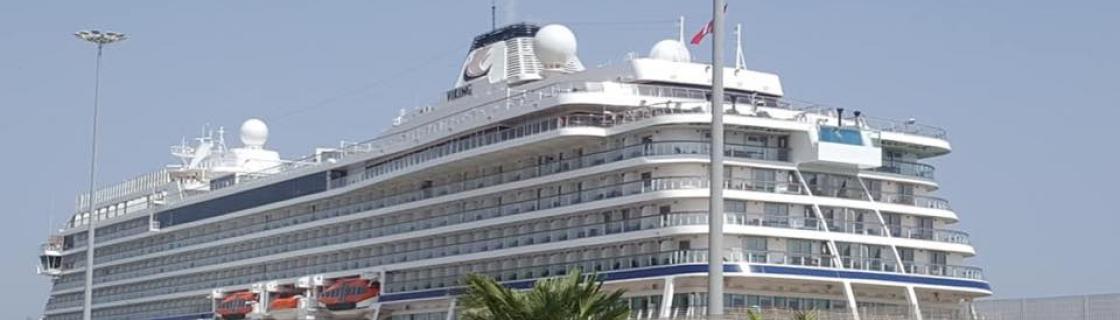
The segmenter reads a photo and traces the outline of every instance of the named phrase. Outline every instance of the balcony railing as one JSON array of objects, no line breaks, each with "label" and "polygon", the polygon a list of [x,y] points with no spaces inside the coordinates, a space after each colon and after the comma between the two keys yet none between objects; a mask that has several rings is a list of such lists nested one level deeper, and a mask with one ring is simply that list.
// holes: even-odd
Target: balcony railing
[{"label": "balcony railing", "polygon": [[[612,115],[570,115],[556,118],[555,125],[551,124],[531,130],[512,127],[508,132],[496,132],[494,138],[480,138],[479,142],[483,145],[513,137],[553,130],[557,128],[586,126],[599,127],[607,127],[644,120],[659,116],[681,114],[705,114],[709,111],[702,107],[692,108],[647,107],[632,109]],[[555,84],[525,92],[494,103],[502,105],[503,109],[518,108],[524,105],[531,105],[541,99],[572,93],[605,92],[604,87],[598,83],[572,82]],[[637,96],[705,100],[709,94],[710,90],[666,86],[634,84],[623,88],[633,89],[628,92],[624,90],[612,90],[611,93],[622,95],[631,94]],[[877,119],[866,123],[875,130],[902,132],[944,138],[944,130],[905,122]],[[735,100],[746,102],[750,105],[779,108],[810,112],[825,112],[822,106],[756,96],[730,94]],[[346,158],[356,155],[368,154],[406,133],[399,133],[392,136],[377,138],[353,144],[343,148],[341,157]],[[289,162],[275,168],[269,168],[264,172],[280,172],[311,165],[313,156]],[[427,129],[421,127],[412,130],[419,132]],[[481,106],[475,109],[483,109],[488,106]]]},{"label": "balcony railing", "polygon": [[910,176],[931,180],[934,178],[934,167],[930,165],[922,163],[890,159],[886,159],[882,161],[882,166],[874,169],[872,171]]},{"label": "balcony railing", "polygon": [[970,242],[968,233],[961,231],[954,230],[901,226],[890,226],[893,236],[897,237],[914,239],[927,240],[942,242],[964,244],[969,244]]},{"label": "balcony railing", "polygon": [[[815,253],[796,253],[777,251],[742,250],[730,252],[730,257],[724,260],[739,261],[744,261],[752,263],[805,266],[814,267],[833,267],[835,256]],[[903,261],[907,273],[979,280],[983,280],[983,274],[982,269],[977,267],[942,264],[917,263],[909,261]],[[886,272],[900,272],[898,265],[893,259],[860,257],[839,256],[840,260],[844,269]]]},{"label": "balcony railing", "polygon": [[[378,208],[423,200],[435,197],[513,182],[605,164],[642,157],[688,154],[707,155],[711,145],[702,141],[659,141],[632,145],[594,153],[575,158],[517,169],[510,171],[477,177],[462,181],[442,184],[420,190],[397,193],[353,205],[353,207]],[[761,160],[782,161],[788,160],[788,149],[771,147],[729,144],[725,146],[725,155],[732,157],[741,157]],[[199,237],[211,241],[244,234],[246,230],[226,231],[220,234],[204,233],[192,233],[191,238]],[[332,181],[333,188],[355,182],[341,179]],[[176,238],[177,247],[195,243],[183,238]],[[98,254],[98,263],[114,259]],[[766,187],[756,183],[758,191],[765,191]]]},{"label": "balcony railing", "polygon": [[[389,235],[512,215],[638,194],[661,191],[707,188],[709,184],[705,177],[688,176],[684,177],[662,177],[645,180],[632,181],[514,202],[482,208],[470,209],[423,219],[373,227],[369,230],[357,230],[353,232],[315,239],[306,243],[289,243],[281,242],[250,252],[238,251],[236,257],[213,256],[198,260],[184,261],[174,264],[158,264],[132,271],[118,272],[96,278],[95,283],[114,281],[151,273],[157,270],[164,272],[170,270],[231,261],[256,257],[253,252],[262,254],[280,251],[293,251],[315,246],[323,246]],[[799,189],[796,185],[780,182],[733,179],[725,181],[728,189],[791,193],[797,193]],[[135,250],[97,257],[104,260],[119,259],[139,255]],[[55,285],[56,291],[64,286]],[[176,242],[174,246],[180,246],[184,244]],[[165,250],[174,249],[168,246]],[[197,238],[199,242],[205,239]]]},{"label": "balcony railing", "polygon": [[[565,205],[651,191],[690,188],[707,188],[707,180],[701,177],[678,177],[676,178],[658,178],[653,180],[635,181],[617,185],[590,189],[577,193],[575,198],[565,195],[555,196],[556,201],[544,199],[530,200],[502,205],[501,213],[489,214],[484,212],[494,208],[483,208],[471,210],[479,219],[531,211],[561,205]],[[820,229],[815,218],[780,216],[753,216],[729,213],[728,223],[803,229]],[[968,243],[968,237],[966,233],[948,230],[891,227],[897,229],[895,235],[909,238],[958,243]],[[798,185],[784,182],[732,179],[725,182],[727,189],[799,194],[800,190]],[[862,234],[881,235],[882,226],[876,223],[844,221],[829,221],[831,230],[835,231]],[[407,225],[432,227],[472,220],[462,216],[458,219],[447,219],[451,216],[429,218],[430,221],[410,221]],[[647,151],[659,154],[658,150],[673,149],[672,153],[680,152],[679,146],[689,146],[690,143],[675,142],[662,144],[648,149],[641,149],[643,154]],[[135,251],[118,253],[98,257],[101,262],[137,255]],[[403,229],[396,228],[392,233],[417,230],[415,228]],[[113,278],[125,277],[132,273],[115,274]],[[98,282],[109,281],[114,279],[98,279]],[[192,266],[200,261],[191,261]],[[363,206],[360,203],[353,206]],[[324,242],[319,245],[330,244]]]},{"label": "balcony railing", "polygon": [[859,184],[858,182],[853,182],[845,187],[838,187],[823,185],[816,185],[810,184],[809,187],[814,196],[832,197],[859,200],[868,200],[867,194]]},{"label": "balcony railing", "polygon": [[[471,241],[433,248],[416,249],[379,255],[376,261],[348,261],[325,266],[313,266],[317,272],[342,271],[333,269],[333,265],[356,268],[412,261],[538,244],[677,226],[707,225],[708,213],[700,211],[686,211],[583,224],[578,226],[564,227],[513,235],[504,235],[477,238]],[[819,267],[833,267],[832,256],[797,254],[773,251],[745,251],[729,253],[728,261],[745,261],[755,263],[782,264]],[[727,213],[726,218],[728,223],[783,228],[818,230],[814,219],[795,217],[767,216],[736,213]],[[110,276],[100,276],[96,283],[139,277],[154,273],[175,271],[184,268],[204,265],[206,261],[192,261],[170,265],[154,265],[141,269],[114,273]],[[845,268],[876,271],[897,272],[896,264],[878,259],[863,259],[843,258]],[[913,266],[910,270],[914,273],[960,277],[968,275],[958,268],[933,265],[928,267]],[[326,245],[366,239],[371,235],[354,233],[335,236],[307,244],[314,246]],[[269,247],[242,253],[237,259],[250,259],[264,254],[276,252]],[[286,253],[308,247],[292,247],[293,244],[278,243]],[[482,232],[478,234],[488,235],[493,233]]]},{"label": "balcony railing", "polygon": [[909,273],[957,278],[973,279],[978,280],[983,280],[983,272],[981,268],[969,266],[965,266],[941,264],[917,263],[904,261],[904,265]]},{"label": "balcony railing", "polygon": [[[589,272],[606,272],[669,265],[707,263],[709,253],[705,250],[674,250],[614,257],[587,259],[575,261],[552,263],[535,266],[508,268],[480,272],[501,281],[511,281],[533,279],[564,275],[570,269],[576,268]],[[742,262],[749,263],[799,266],[821,268],[860,270],[883,272],[900,272],[896,264],[880,259],[841,257],[843,268],[834,268],[833,256],[820,254],[801,254],[775,251],[732,250],[725,253],[724,261],[734,263]],[[384,284],[388,292],[395,293],[454,287],[461,286],[462,275],[417,277],[392,274]],[[914,269],[916,274],[983,280],[981,268],[943,265],[923,265],[925,269],[916,264],[908,264],[908,270]]]},{"label": "balcony railing", "polygon": [[[668,114],[709,113],[704,106],[688,109],[663,107],[659,108],[646,107],[628,110],[622,113],[611,115],[594,115],[581,118],[577,116],[564,116],[554,122],[545,121],[545,127],[522,128],[502,133],[506,135],[533,134],[568,126],[593,126],[606,127]],[[531,107],[536,108],[543,99],[556,97],[565,94],[596,92],[608,92],[602,83],[586,82],[563,82],[527,91],[450,115],[440,121],[458,117],[474,118],[473,112],[483,110],[511,110]],[[358,155],[383,154],[415,143],[406,138],[414,135],[423,136],[432,132],[440,132],[447,125],[434,122],[411,129],[345,146],[334,160],[341,160]],[[710,94],[710,90],[669,86],[630,84],[608,90],[610,94],[701,100],[706,100]],[[738,113],[734,107],[737,101],[750,106],[781,108],[799,111],[826,114],[833,108],[786,99],[745,94],[728,93],[728,97],[733,107],[731,114]],[[862,116],[860,123],[874,130],[905,133],[945,139],[945,131],[939,128],[916,124],[911,121],[896,121]],[[291,170],[320,164],[321,155],[313,154],[252,173],[246,174],[241,178],[243,182],[283,173]],[[181,201],[191,195],[175,194],[166,196],[165,204]],[[74,218],[69,227],[76,227],[89,222]],[[403,119],[407,120],[415,117],[417,113],[409,113]],[[421,155],[429,160],[433,155]],[[155,190],[145,186],[144,190]]]},{"label": "balcony railing", "polygon": [[942,198],[931,196],[896,193],[882,192],[875,192],[871,194],[875,200],[880,202],[912,206],[945,210],[951,210],[951,208],[948,201]]}]

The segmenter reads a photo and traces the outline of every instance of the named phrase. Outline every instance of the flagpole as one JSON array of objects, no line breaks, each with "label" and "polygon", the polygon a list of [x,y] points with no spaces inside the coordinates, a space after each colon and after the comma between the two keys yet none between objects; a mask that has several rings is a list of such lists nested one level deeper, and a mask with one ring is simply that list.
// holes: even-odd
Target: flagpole
[{"label": "flagpole", "polygon": [[723,203],[723,189],[724,185],[723,176],[724,136],[723,119],[723,48],[724,0],[713,0],[712,61],[711,129],[710,168],[709,179],[710,183],[708,260],[709,264],[709,280],[707,313],[709,319],[717,319],[723,315],[723,224],[724,220]]}]

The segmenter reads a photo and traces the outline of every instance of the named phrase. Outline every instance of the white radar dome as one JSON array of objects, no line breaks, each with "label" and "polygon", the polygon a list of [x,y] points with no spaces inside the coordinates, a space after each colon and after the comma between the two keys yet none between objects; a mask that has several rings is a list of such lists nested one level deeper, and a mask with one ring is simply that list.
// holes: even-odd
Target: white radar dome
[{"label": "white radar dome", "polygon": [[686,45],[676,40],[671,39],[667,39],[657,42],[651,49],[649,56],[654,59],[677,62],[691,62],[691,55]]},{"label": "white radar dome", "polygon": [[264,121],[256,118],[252,118],[245,121],[240,128],[240,139],[243,144],[248,147],[262,147],[267,140],[269,132],[268,128]]},{"label": "white radar dome", "polygon": [[577,50],[577,42],[574,33],[568,28],[562,25],[554,24],[543,26],[538,32],[534,39],[534,50],[539,60],[543,63],[545,67],[558,67],[566,65],[571,58],[575,57]]}]

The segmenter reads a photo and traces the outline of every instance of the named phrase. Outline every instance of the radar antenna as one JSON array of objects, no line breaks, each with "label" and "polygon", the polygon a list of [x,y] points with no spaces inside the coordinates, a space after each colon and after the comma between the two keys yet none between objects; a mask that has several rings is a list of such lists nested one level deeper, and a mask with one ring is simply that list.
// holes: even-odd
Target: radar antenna
[{"label": "radar antenna", "polygon": [[496,30],[496,0],[492,0],[491,3],[491,18],[492,30]]}]

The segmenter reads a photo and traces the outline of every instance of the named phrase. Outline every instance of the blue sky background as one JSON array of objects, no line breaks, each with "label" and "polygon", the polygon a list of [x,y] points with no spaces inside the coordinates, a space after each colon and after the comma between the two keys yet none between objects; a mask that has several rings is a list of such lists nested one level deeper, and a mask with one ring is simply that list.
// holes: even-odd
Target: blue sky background
[{"label": "blue sky background", "polygon": [[[38,315],[48,294],[49,280],[33,274],[37,247],[46,237],[49,220],[57,225],[72,212],[73,198],[87,183],[89,117],[92,94],[94,49],[70,36],[79,29],[100,28],[128,33],[132,39],[108,49],[104,61],[99,184],[113,183],[172,162],[167,147],[198,134],[204,124],[235,129],[246,117],[263,117],[273,130],[269,144],[288,158],[309,153],[313,148],[372,137],[388,125],[399,108],[435,101],[451,84],[472,37],[489,29],[489,0],[464,1],[177,1],[116,1],[112,2],[0,1],[0,134],[3,138],[1,197],[5,220],[0,226],[0,274],[7,289],[0,292],[0,309],[10,318]],[[748,67],[780,74],[789,97],[840,105],[876,116],[916,119],[948,129],[955,153],[934,161],[943,191],[958,212],[980,255],[968,263],[983,266],[999,297],[1020,297],[1120,291],[1119,211],[1113,201],[1120,176],[1116,172],[1120,58],[1120,1],[757,1],[730,0],[728,23],[743,22]],[[690,34],[710,17],[707,1],[503,1],[499,23],[519,21],[567,23],[578,34],[580,58],[589,66],[621,61],[629,51],[645,54],[654,42],[675,35],[675,17],[686,15]],[[693,56],[708,56],[706,46],[692,49]]]}]

